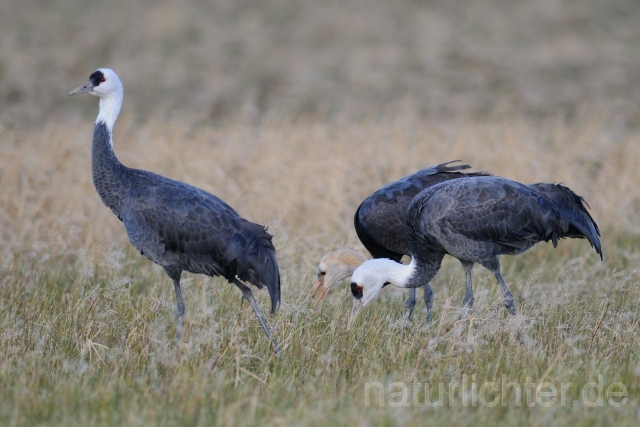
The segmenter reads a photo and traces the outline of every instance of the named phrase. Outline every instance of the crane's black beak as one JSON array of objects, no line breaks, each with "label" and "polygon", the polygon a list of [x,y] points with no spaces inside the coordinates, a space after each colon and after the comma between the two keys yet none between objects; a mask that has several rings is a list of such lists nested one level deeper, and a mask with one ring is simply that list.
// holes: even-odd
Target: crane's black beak
[{"label": "crane's black beak", "polygon": [[91,93],[93,92],[94,84],[90,81],[89,81],[77,88],[68,93],[68,96],[71,96],[82,93]]}]

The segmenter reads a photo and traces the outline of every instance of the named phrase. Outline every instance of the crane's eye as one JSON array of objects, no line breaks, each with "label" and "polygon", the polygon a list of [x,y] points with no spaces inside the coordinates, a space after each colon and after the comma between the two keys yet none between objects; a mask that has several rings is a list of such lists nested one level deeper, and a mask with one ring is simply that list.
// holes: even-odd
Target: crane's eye
[{"label": "crane's eye", "polygon": [[326,272],[324,271],[322,271],[317,274],[320,276],[325,276],[326,274]]},{"label": "crane's eye", "polygon": [[106,80],[107,79],[103,76],[99,79],[101,83],[102,82],[105,82]]}]

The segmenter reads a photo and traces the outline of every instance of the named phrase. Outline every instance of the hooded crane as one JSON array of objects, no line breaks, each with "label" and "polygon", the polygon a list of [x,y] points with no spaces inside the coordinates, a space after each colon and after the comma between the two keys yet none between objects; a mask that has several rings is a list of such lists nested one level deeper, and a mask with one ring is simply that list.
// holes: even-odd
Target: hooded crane
[{"label": "hooded crane", "polygon": [[[400,263],[403,255],[410,256],[410,249],[406,234],[405,220],[407,208],[415,196],[424,189],[449,180],[488,175],[484,172],[465,173],[460,171],[472,168],[467,164],[450,166],[451,163],[460,162],[456,160],[428,167],[386,185],[367,197],[359,206],[354,216],[354,224],[356,232],[362,243],[374,258],[386,258]],[[316,305],[320,302],[327,290],[336,283],[345,278],[350,277],[354,270],[364,262],[365,258],[359,252],[343,249],[326,254],[319,264],[315,282],[310,292],[311,295],[322,286]],[[427,310],[427,323],[431,320],[433,294],[428,281],[424,283],[424,299]],[[404,318],[409,319],[416,303],[416,289],[411,287],[409,297],[404,304],[405,311]]]},{"label": "hooded crane", "polygon": [[[248,282],[260,289],[266,286],[270,294],[272,314],[280,302],[280,277],[272,238],[264,226],[247,221],[221,199],[199,188],[146,171],[126,167],[116,158],[113,148],[112,131],[123,101],[123,85],[113,69],[101,68],[92,73],[88,82],[68,94],[72,95],[87,93],[100,98],[99,111],[93,132],[92,161],[93,182],[102,201],[123,222],[131,244],[146,257],[163,268],[174,284],[176,299],[177,329],[176,339],[179,343],[182,334],[185,309],[181,292],[180,278],[183,271],[211,276],[222,276],[238,287],[253,309],[267,336],[271,339],[271,332],[249,288],[243,282]],[[278,350],[276,342],[272,339],[272,345]]]},{"label": "hooded crane", "polygon": [[460,260],[465,271],[466,291],[463,302],[467,312],[473,306],[473,294],[471,274],[474,263],[479,263],[493,273],[501,287],[505,305],[511,316],[516,314],[513,298],[500,272],[499,256],[504,254],[517,255],[529,249],[541,241],[552,241],[555,248],[560,238],[587,238],[603,260],[598,226],[585,208],[584,200],[567,187],[557,184],[538,183],[530,186],[495,176],[480,176],[445,182],[426,189],[416,196],[409,206],[406,217],[406,229],[411,255],[411,264],[404,265],[385,259],[368,260],[355,270],[351,279],[351,290],[355,300],[349,322],[349,326],[363,307],[387,284],[405,288],[416,288],[430,281],[439,269],[444,255],[448,254]]}]

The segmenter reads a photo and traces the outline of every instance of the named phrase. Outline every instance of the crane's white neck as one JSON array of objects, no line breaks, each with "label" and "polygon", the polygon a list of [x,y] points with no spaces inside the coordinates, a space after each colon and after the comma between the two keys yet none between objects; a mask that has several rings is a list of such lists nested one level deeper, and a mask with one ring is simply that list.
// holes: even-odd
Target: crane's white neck
[{"label": "crane's white neck", "polygon": [[[121,108],[123,100],[123,91],[116,91],[106,96],[100,97],[99,108],[99,113],[96,119],[96,124],[101,122],[106,125],[111,134],[112,130]],[[111,138],[111,146],[113,142]]]},{"label": "crane's white neck", "polygon": [[412,258],[410,263],[407,265],[390,260],[385,260],[386,276],[386,281],[397,287],[405,288],[410,287],[410,280],[416,271],[415,266],[416,266],[414,258]]}]

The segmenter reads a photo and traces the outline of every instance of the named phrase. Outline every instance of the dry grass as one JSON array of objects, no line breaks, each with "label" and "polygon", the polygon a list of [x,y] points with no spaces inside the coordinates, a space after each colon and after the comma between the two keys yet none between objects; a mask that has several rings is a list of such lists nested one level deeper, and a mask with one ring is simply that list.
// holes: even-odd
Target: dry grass
[{"label": "dry grass", "polygon": [[[638,171],[632,160],[638,157],[637,132],[621,136],[610,129],[607,116],[589,116],[572,123],[551,119],[536,127],[521,119],[440,123],[402,119],[341,124],[277,121],[256,125],[230,120],[217,127],[188,127],[189,117],[137,125],[126,108],[115,132],[116,150],[124,164],[148,169],[196,184],[222,197],[248,218],[271,225],[284,281],[282,309],[270,319],[284,348],[281,357],[274,357],[255,318],[234,287],[220,281],[187,274],[183,283],[187,311],[184,343],[174,346],[173,291],[164,273],[132,250],[120,223],[101,203],[90,181],[90,121],[71,121],[28,130],[4,131],[0,168],[0,226],[3,241],[0,278],[0,381],[3,391],[0,415],[3,425],[224,424],[398,424],[459,424],[471,421],[547,424],[550,416],[557,423],[632,425],[637,416],[639,381],[638,264]],[[402,325],[400,296],[390,292],[364,312],[354,331],[345,328],[350,298],[346,289],[332,291],[319,311],[310,310],[303,300],[318,260],[325,251],[343,246],[361,248],[350,223],[360,200],[386,182],[428,165],[455,158],[522,182],[561,181],[586,197],[603,232],[604,264],[584,241],[563,241],[556,250],[544,244],[517,258],[504,258],[504,274],[514,291],[521,317],[507,320],[493,278],[476,269],[476,304],[471,322],[455,323],[463,289],[463,273],[457,262],[448,260],[432,285],[436,291],[435,326],[425,330],[421,304],[411,325]],[[524,388],[526,382],[574,383],[567,400],[582,402],[580,389],[603,374],[604,390],[616,380],[626,385],[630,397],[622,408],[612,408],[604,396],[604,407],[554,403],[551,408],[529,407],[512,392],[495,408],[464,406],[462,391],[445,392],[445,408],[391,408],[392,382],[446,384],[472,380],[518,382]],[[380,382],[385,388],[385,407],[365,406],[366,382]],[[512,341],[515,329],[524,332],[524,346]],[[267,307],[267,295],[258,291],[261,306]],[[424,402],[424,390],[416,395],[417,402]]]},{"label": "dry grass", "polygon": [[[639,10],[636,0],[434,1],[332,0],[217,1],[163,1],[117,0],[106,2],[5,0],[0,7],[0,425],[466,425],[637,425],[640,401],[639,318],[640,173],[636,164],[640,157]],[[475,270],[476,298],[472,319],[456,323],[464,286],[460,264],[448,258],[435,280],[435,325],[425,328],[421,303],[410,325],[401,324],[401,293],[387,290],[363,312],[353,332],[345,328],[351,298],[346,287],[332,291],[317,311],[303,301],[318,261],[326,251],[342,247],[362,249],[353,231],[352,216],[361,200],[382,185],[425,166],[453,159],[523,182],[561,181],[586,198],[603,233],[604,263],[584,241],[562,241],[557,249],[542,244],[523,256],[503,259],[503,272],[515,296],[520,316],[508,320],[493,278],[479,268]],[[100,202],[90,178],[90,140],[96,100],[63,97],[100,66],[114,67],[125,84],[125,106],[115,131],[116,152],[124,163],[199,185],[224,199],[249,219],[271,226],[282,274],[283,302],[279,313],[268,318],[284,348],[279,358],[273,355],[257,321],[235,288],[220,280],[185,274],[183,290],[187,309],[184,341],[175,346],[174,296],[165,273],[131,249],[121,223]],[[549,408],[527,404],[526,383],[549,390],[547,382],[559,389],[570,382],[573,386]],[[495,408],[477,403],[478,391],[447,388],[462,381],[499,384],[483,398],[501,397]],[[602,374],[603,407],[587,407],[580,391]],[[608,402],[607,387],[617,381],[627,386],[627,403],[618,409]],[[399,400],[394,382],[407,382],[409,407],[395,407]],[[379,381],[385,393],[381,408],[365,384]],[[444,408],[419,407],[426,399],[444,398]],[[437,388],[413,393],[414,380]],[[503,380],[522,387],[522,402]],[[268,306],[266,292],[255,292],[263,309]],[[522,333],[524,344],[513,341],[514,330]]]}]

